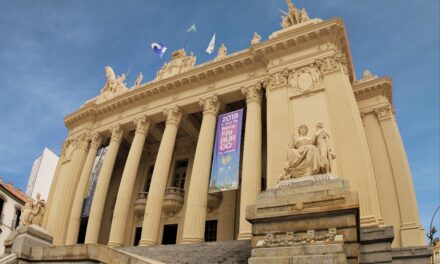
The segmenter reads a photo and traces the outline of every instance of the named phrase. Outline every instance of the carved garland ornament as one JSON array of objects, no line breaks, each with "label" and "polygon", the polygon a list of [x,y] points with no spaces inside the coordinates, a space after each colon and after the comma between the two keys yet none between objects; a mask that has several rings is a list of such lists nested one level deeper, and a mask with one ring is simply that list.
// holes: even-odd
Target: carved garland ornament
[{"label": "carved garland ornament", "polygon": [[279,238],[275,238],[273,234],[266,234],[265,238],[260,245],[260,243],[256,245],[259,247],[281,247],[297,245],[306,244],[312,244],[316,242],[330,242],[335,240],[336,234],[336,228],[329,228],[328,233],[320,235],[316,235],[314,230],[307,230],[307,234],[300,236],[295,236],[293,232],[286,232],[286,234]]},{"label": "carved garland ornament", "polygon": [[199,104],[203,107],[203,114],[212,114],[217,115],[220,105],[220,101],[217,95],[215,95],[202,99],[199,100]]},{"label": "carved garland ornament", "polygon": [[287,85],[287,78],[289,71],[286,69],[280,71],[272,73],[269,77],[268,81],[268,85],[269,89],[272,89],[277,88],[281,86]]},{"label": "carved garland ornament", "polygon": [[166,124],[173,124],[177,126],[180,122],[182,118],[182,113],[179,108],[180,107],[176,106],[169,109],[165,110],[164,111],[163,113],[166,117]]}]

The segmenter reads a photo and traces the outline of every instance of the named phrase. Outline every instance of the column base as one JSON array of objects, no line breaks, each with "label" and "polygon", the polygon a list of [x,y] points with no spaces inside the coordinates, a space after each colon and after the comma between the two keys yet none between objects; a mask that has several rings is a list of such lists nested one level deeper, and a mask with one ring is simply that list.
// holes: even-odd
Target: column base
[{"label": "column base", "polygon": [[238,240],[248,240],[252,239],[252,233],[248,232],[250,233],[242,233],[238,234],[237,239]]},{"label": "column base", "polygon": [[364,216],[360,217],[360,225],[362,228],[379,227],[380,224],[378,219],[375,216],[371,215],[367,215],[369,216]]},{"label": "column base", "polygon": [[415,223],[403,223],[400,230],[401,236],[402,247],[421,246],[426,244],[423,240],[421,242],[420,235],[420,226]]},{"label": "column base", "polygon": [[110,242],[109,241],[108,246],[113,248],[116,247],[121,247],[124,245],[121,243],[114,242]]},{"label": "column base", "polygon": [[156,246],[159,244],[153,241],[147,240],[141,240],[139,244],[139,246],[146,246],[144,247],[152,246]]},{"label": "column base", "polygon": [[181,240],[180,244],[192,244],[203,243],[204,241],[204,239],[196,237],[185,237],[187,238],[182,238],[182,242]]}]

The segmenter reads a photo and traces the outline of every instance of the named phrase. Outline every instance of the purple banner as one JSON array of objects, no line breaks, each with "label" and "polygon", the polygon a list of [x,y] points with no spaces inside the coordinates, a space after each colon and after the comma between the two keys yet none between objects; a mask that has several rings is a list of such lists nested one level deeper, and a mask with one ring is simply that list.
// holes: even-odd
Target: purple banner
[{"label": "purple banner", "polygon": [[240,170],[240,160],[241,138],[243,108],[226,114],[220,115],[218,118],[214,152],[211,172],[211,176],[209,188],[209,192],[215,192],[238,189],[239,176]]}]

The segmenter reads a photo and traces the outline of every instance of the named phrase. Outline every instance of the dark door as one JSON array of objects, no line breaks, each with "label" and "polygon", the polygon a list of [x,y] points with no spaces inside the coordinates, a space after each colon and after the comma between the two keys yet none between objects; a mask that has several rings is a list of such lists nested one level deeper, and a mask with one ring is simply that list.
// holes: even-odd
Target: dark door
[{"label": "dark door", "polygon": [[132,245],[137,246],[138,246],[141,238],[142,228],[143,227],[136,227],[135,232],[134,244]]},{"label": "dark door", "polygon": [[163,245],[170,244],[176,244],[177,230],[178,226],[177,224],[174,224],[170,225],[164,225],[164,228],[162,242]]},{"label": "dark door", "polygon": [[88,217],[83,217],[82,219],[81,217],[80,227],[77,242],[79,244],[83,244],[85,240],[86,231],[88,222]]}]

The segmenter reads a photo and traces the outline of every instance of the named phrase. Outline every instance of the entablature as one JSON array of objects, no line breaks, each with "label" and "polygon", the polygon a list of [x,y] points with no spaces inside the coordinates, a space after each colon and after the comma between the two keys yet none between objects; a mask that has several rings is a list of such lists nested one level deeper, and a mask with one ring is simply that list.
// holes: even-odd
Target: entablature
[{"label": "entablature", "polygon": [[353,84],[353,90],[357,101],[365,100],[366,99],[381,95],[387,98],[388,102],[392,105],[392,82],[391,78],[387,77],[382,77],[380,78],[375,78],[368,80],[362,81],[358,81]]}]

